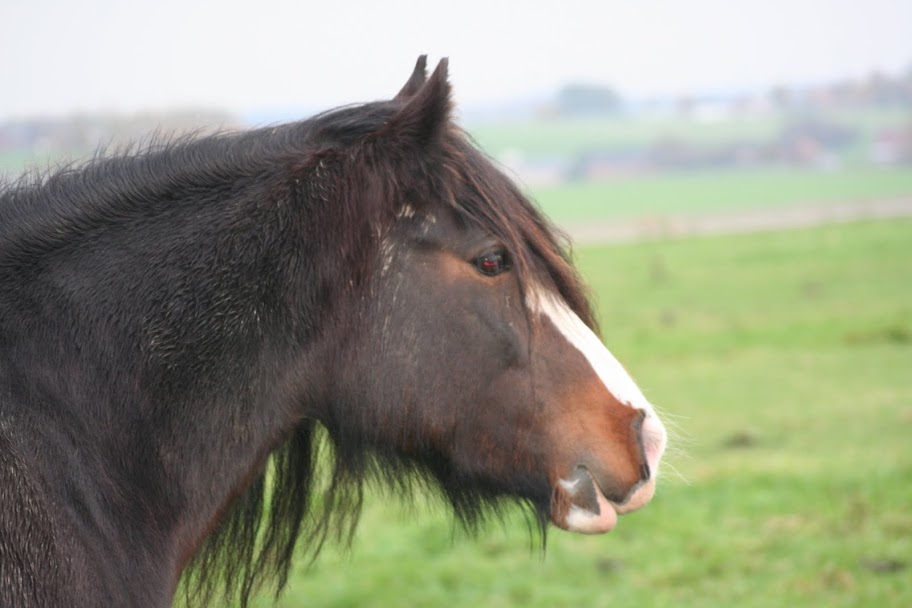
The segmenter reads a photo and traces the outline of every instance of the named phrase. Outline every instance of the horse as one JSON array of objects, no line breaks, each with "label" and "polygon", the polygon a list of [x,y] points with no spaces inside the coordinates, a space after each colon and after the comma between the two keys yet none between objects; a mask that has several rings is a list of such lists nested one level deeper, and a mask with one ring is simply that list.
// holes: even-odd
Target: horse
[{"label": "horse", "polygon": [[293,124],[161,140],[7,183],[0,193],[0,605],[24,607],[168,606],[183,594],[192,605],[225,595],[244,606],[267,583],[279,597],[296,552],[315,556],[327,538],[352,538],[367,481],[406,495],[433,487],[458,522],[471,529],[506,504],[519,504],[542,535],[550,523],[574,533],[604,533],[615,527],[618,515],[639,509],[652,498],[667,436],[654,408],[600,339],[586,289],[572,263],[566,239],[454,121],[446,58],[428,75],[425,55],[393,99],[337,108]]}]

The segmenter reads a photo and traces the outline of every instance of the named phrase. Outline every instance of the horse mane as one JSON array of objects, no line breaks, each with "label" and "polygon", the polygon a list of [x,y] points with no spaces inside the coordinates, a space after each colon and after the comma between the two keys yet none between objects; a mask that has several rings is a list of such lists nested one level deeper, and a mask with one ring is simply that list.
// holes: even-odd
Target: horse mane
[{"label": "horse mane", "polygon": [[[121,222],[132,222],[190,200],[225,205],[232,201],[279,200],[313,212],[314,255],[342,255],[345,267],[329,265],[318,279],[338,285],[343,293],[365,288],[377,258],[377,235],[392,224],[404,204],[419,206],[422,213],[445,207],[499,239],[510,253],[521,285],[546,277],[583,321],[593,327],[594,319],[583,285],[572,266],[566,239],[451,119],[446,60],[427,78],[422,57],[410,79],[394,99],[334,109],[301,122],[250,131],[154,140],[140,149],[97,158],[43,175],[27,177],[0,189],[0,269]],[[265,468],[230,505],[189,562],[180,586],[188,605],[204,605],[220,595],[237,598],[244,607],[262,583],[271,582],[277,596],[285,586],[294,554],[300,550],[313,560],[328,540],[350,544],[364,499],[366,482],[376,481],[404,498],[417,489],[440,489],[461,527],[474,532],[486,517],[502,514],[502,492],[469,484],[432,455],[420,463],[374,445],[368,446],[305,418],[277,443]],[[548,505],[526,502],[531,529],[539,531],[543,544]],[[516,489],[519,495],[529,482],[519,478]]]}]

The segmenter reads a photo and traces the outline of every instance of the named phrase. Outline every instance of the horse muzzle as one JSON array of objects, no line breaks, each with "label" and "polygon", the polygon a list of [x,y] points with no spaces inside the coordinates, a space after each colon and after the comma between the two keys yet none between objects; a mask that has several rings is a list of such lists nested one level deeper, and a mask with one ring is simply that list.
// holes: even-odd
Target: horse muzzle
[{"label": "horse muzzle", "polygon": [[576,465],[569,476],[560,478],[554,486],[551,504],[551,519],[555,525],[568,531],[585,534],[599,534],[611,531],[617,523],[618,516],[634,511],[646,505],[654,495],[659,461],[665,448],[666,432],[653,414],[647,417],[641,438],[646,462],[640,467],[640,480],[631,487],[623,497],[608,497],[589,468],[582,464]]}]

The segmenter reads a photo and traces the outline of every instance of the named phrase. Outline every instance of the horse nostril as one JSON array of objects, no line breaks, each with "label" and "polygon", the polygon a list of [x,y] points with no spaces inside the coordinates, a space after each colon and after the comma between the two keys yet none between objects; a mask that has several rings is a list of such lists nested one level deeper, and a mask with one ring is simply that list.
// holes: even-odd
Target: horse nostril
[{"label": "horse nostril", "polygon": [[639,414],[633,423],[639,448],[640,454],[643,460],[639,470],[641,480],[646,481],[650,478],[651,474],[644,438],[644,428],[645,422],[648,416],[648,412],[643,409],[638,409]]}]

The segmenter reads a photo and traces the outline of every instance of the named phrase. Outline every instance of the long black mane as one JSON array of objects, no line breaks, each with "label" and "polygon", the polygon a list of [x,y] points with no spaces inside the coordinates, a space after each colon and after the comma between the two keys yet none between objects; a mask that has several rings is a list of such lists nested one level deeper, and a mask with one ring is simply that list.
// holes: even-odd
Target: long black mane
[{"label": "long black mane", "polygon": [[[108,386],[82,390],[111,390],[126,401],[144,386],[155,386],[159,401],[171,400],[179,410],[204,393],[217,395],[207,406],[225,406],[216,423],[227,429],[252,405],[256,394],[279,396],[287,378],[248,378],[246,362],[329,336],[342,342],[357,320],[346,316],[347,304],[367,293],[378,255],[378,239],[407,205],[426,212],[442,207],[496,237],[511,253],[521,281],[546,276],[587,324],[594,324],[586,296],[556,230],[450,119],[445,63],[424,87],[422,81],[393,100],[340,108],[297,123],[248,131],[153,142],[141,150],[101,157],[42,176],[28,177],[0,188],[0,281],[43,274],[62,256],[91,255],[108,279],[97,299],[116,298],[119,310],[134,310],[145,319],[172,319],[176,322],[133,325],[125,318],[96,319],[90,309],[60,314],[75,327],[105,327],[115,349],[89,353],[101,366],[134,351],[137,361],[155,362],[145,377],[137,379],[101,372]],[[275,438],[249,474],[249,484],[226,508],[195,554],[184,556],[186,601],[195,606],[222,591],[246,604],[262,580],[274,580],[277,593],[285,585],[293,554],[300,548],[314,557],[327,539],[350,540],[362,504],[365,480],[378,479],[407,497],[416,488],[441,488],[460,523],[473,530],[486,513],[497,513],[503,492],[467,485],[440,460],[411,461],[372,442],[370,437],[350,436],[341,420],[353,411],[338,413],[339,424],[291,419],[290,432]],[[207,427],[175,428],[155,402],[141,402],[141,424],[110,424],[136,432],[107,448],[143,451],[151,434],[198,433],[205,439],[219,435]],[[436,94],[432,129],[402,112],[411,98]],[[153,500],[173,501],[167,478],[152,476],[140,484]],[[219,267],[219,275],[191,290],[178,271]],[[157,247],[114,239],[111,235],[139,225]],[[292,290],[303,318],[272,314],[267,302],[285,303]],[[26,357],[30,347],[15,340],[21,333],[0,319],[0,332]],[[0,311],[27,306],[24,290],[0,298]],[[60,345],[83,345],[77,329],[61,326]],[[547,503],[531,502],[531,514],[543,532]],[[216,352],[233,352],[223,369],[213,369]],[[296,290],[262,277],[297,277]],[[135,277],[141,257],[149,256],[148,272],[141,280]],[[149,535],[163,534],[170,522],[151,522]],[[181,243],[181,259],[166,258],[176,243]],[[157,295],[147,285],[170,285],[168,293]],[[266,343],[260,351],[249,351],[251,337]],[[323,322],[332,309],[337,326],[328,329]],[[73,293],[97,287],[73,283]],[[85,412],[86,418],[104,419],[108,414]]]}]

